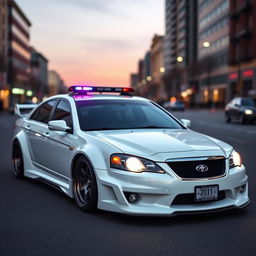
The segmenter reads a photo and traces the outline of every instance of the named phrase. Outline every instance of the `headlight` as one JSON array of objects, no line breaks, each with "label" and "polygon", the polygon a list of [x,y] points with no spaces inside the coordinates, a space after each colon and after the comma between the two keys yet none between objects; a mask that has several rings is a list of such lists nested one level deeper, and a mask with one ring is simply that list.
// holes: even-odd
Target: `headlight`
[{"label": "headlight", "polygon": [[252,115],[253,113],[253,111],[249,109],[246,109],[245,112],[246,115]]},{"label": "headlight", "polygon": [[119,169],[136,173],[149,172],[161,173],[165,173],[155,162],[145,159],[133,156],[126,155],[120,154],[115,154],[110,157],[110,167],[112,168]]},{"label": "headlight", "polygon": [[230,169],[236,167],[236,166],[240,166],[240,167],[242,166],[242,162],[241,157],[239,153],[235,151],[233,151],[230,156],[229,161],[229,167]]}]

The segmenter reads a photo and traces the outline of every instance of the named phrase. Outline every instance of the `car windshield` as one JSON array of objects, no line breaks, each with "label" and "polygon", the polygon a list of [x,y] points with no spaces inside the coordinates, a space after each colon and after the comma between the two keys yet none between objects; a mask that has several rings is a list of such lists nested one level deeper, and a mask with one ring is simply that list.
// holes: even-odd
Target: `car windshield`
[{"label": "car windshield", "polygon": [[167,113],[157,106],[150,102],[131,100],[133,101],[125,100],[89,100],[85,101],[76,101],[79,119],[81,130],[85,131],[104,130],[132,129],[150,129],[155,128],[178,129],[182,129],[183,127]]},{"label": "car windshield", "polygon": [[183,105],[183,102],[179,101],[177,101],[173,103],[175,104],[173,105],[181,106],[179,105]]},{"label": "car windshield", "polygon": [[255,106],[255,101],[254,103],[253,99],[242,99],[241,105],[244,106]]}]

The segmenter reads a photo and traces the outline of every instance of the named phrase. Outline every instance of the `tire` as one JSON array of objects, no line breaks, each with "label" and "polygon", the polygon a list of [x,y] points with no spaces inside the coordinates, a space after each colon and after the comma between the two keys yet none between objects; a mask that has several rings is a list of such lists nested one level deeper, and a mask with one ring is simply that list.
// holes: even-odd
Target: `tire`
[{"label": "tire", "polygon": [[246,119],[241,113],[239,116],[239,121],[241,124],[245,124],[247,120]]},{"label": "tire", "polygon": [[13,168],[13,173],[16,178],[23,178],[24,176],[24,163],[23,156],[20,144],[16,139],[13,144],[12,154]]},{"label": "tire", "polygon": [[226,112],[225,117],[225,119],[226,123],[230,123],[231,122],[231,118]]},{"label": "tire", "polygon": [[93,168],[92,167],[89,161],[84,157],[80,157],[76,162],[74,166],[73,175],[73,192],[75,200],[77,205],[81,210],[89,213],[92,212],[96,211],[97,207],[98,199],[98,194],[97,183]]}]

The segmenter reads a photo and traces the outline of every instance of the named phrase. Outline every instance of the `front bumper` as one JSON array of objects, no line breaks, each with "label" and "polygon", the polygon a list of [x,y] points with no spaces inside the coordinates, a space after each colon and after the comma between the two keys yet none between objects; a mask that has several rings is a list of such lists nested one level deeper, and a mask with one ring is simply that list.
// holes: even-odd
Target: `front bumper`
[{"label": "front bumper", "polygon": [[250,115],[243,113],[243,117],[247,120],[251,121],[255,121],[256,119],[256,113],[250,114]]},{"label": "front bumper", "polygon": [[[242,208],[249,204],[248,191],[248,178],[244,166],[234,168],[228,171],[226,176],[217,179],[199,180],[201,179],[185,181],[178,178],[170,172],[164,174],[146,173],[139,174],[112,169],[108,170],[96,170],[96,174],[98,183],[99,198],[98,207],[100,209],[126,214],[137,215],[157,215],[155,216],[198,213],[224,210],[232,208]],[[187,194],[193,194],[196,186],[205,186],[207,185],[219,185],[219,191],[224,191],[225,197],[223,200],[202,203],[174,204],[174,200],[178,195]],[[139,194],[139,201],[133,204],[129,203],[123,192],[130,192]],[[169,168],[166,165],[163,169]],[[241,187],[243,187],[243,191],[241,193]]]}]

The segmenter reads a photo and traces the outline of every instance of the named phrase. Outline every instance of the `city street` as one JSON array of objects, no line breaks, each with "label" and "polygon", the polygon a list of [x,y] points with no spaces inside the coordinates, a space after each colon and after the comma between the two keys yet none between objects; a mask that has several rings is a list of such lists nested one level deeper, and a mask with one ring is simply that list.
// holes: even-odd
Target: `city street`
[{"label": "city street", "polygon": [[238,123],[226,124],[224,120],[224,113],[220,111],[212,112],[206,110],[188,111],[182,112],[174,112],[175,117],[190,119],[192,123],[192,129],[217,138],[229,143],[241,154],[249,176],[249,191],[252,204],[247,208],[241,211],[231,211],[211,214],[168,217],[143,217],[127,216],[101,211],[91,214],[84,213],[78,209],[73,201],[59,191],[41,182],[28,179],[19,180],[15,179],[11,172],[11,142],[15,117],[0,113],[0,206],[0,256],[19,255],[101,255],[198,255],[233,255],[231,256],[242,255],[248,256],[256,254],[256,206],[255,202],[256,192],[256,157],[255,152],[256,146],[256,124],[242,125]]}]

